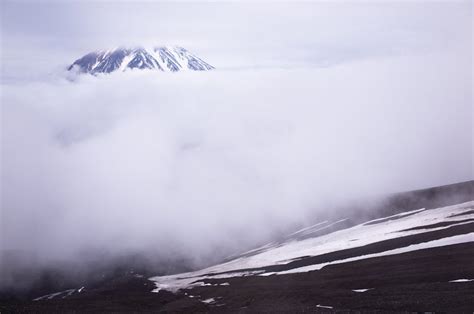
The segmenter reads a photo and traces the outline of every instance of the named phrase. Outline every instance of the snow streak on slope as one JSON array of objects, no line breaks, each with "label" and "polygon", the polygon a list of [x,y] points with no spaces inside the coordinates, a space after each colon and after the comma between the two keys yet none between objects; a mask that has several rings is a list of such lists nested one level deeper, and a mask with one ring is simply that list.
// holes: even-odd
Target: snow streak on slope
[{"label": "snow streak on slope", "polygon": [[[371,254],[350,257],[325,263],[320,263],[278,272],[264,272],[266,267],[277,265],[286,265],[293,260],[304,257],[321,255],[348,249],[361,247],[386,240],[394,239],[448,228],[474,222],[474,201],[466,203],[428,210],[421,209],[374,220],[345,229],[337,231],[317,237],[290,240],[282,244],[271,244],[252,251],[250,255],[246,255],[228,262],[198,271],[175,275],[149,278],[157,285],[156,292],[162,289],[174,291],[196,285],[201,285],[203,279],[214,279],[241,276],[284,274],[318,270],[327,265],[347,262],[381,256],[399,254],[428,248],[468,242],[474,242],[474,232],[446,237],[425,242],[407,245],[398,248]],[[309,228],[320,228],[329,222],[314,225]],[[310,229],[306,228],[292,234],[296,236],[302,232],[306,232]],[[261,267],[263,270],[254,270]]]},{"label": "snow streak on slope", "polygon": [[77,71],[83,73],[95,74],[102,73],[110,73],[116,71],[122,71],[134,69],[145,69],[172,72],[187,70],[204,71],[215,69],[213,67],[185,49],[176,45],[171,47],[155,47],[150,49],[146,49],[141,47],[135,48],[117,48],[110,50],[92,52],[75,61],[68,69]]},{"label": "snow streak on slope", "polygon": [[49,294],[33,299],[33,301],[49,300],[57,298],[61,298],[63,299],[68,297],[74,294],[75,293],[80,293],[83,291],[84,287],[82,287],[78,289],[70,289],[62,291]]},{"label": "snow streak on slope", "polygon": [[318,270],[328,265],[344,263],[370,258],[404,253],[428,248],[438,247],[455,244],[465,243],[474,241],[474,233],[469,233],[467,234],[459,235],[436,240],[415,244],[400,248],[367,255],[363,255],[345,259],[333,261],[325,263],[315,264],[307,266],[295,268],[286,271],[267,273],[264,274],[267,275],[279,274],[279,275],[304,272]]}]

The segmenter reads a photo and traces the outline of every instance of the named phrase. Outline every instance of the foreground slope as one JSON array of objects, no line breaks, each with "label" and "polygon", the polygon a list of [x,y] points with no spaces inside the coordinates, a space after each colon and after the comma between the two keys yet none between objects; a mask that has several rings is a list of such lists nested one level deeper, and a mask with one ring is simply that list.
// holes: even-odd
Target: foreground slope
[{"label": "foreground slope", "polygon": [[381,208],[378,215],[369,219],[340,217],[320,221],[274,242],[240,255],[224,263],[201,270],[169,276],[157,276],[148,278],[142,274],[128,273],[101,284],[87,284],[34,297],[35,301],[4,304],[3,308],[12,311],[62,311],[66,310],[85,311],[186,312],[331,312],[336,311],[359,312],[405,312],[409,311],[474,312],[474,198],[473,191],[474,181],[459,184],[394,195],[388,203],[391,209]]},{"label": "foreground slope", "polygon": [[282,243],[271,243],[248,253],[234,260],[199,271],[169,276],[161,276],[150,278],[157,283],[156,292],[163,290],[175,291],[179,289],[202,285],[204,280],[251,276],[272,276],[307,272],[319,270],[328,265],[339,264],[366,259],[399,254],[433,248],[443,247],[451,245],[474,242],[474,201],[451,206],[433,209],[420,209],[373,220],[348,228],[315,237],[305,238],[300,241],[299,236],[323,230],[344,220],[333,222],[324,221],[294,233],[293,237]]}]

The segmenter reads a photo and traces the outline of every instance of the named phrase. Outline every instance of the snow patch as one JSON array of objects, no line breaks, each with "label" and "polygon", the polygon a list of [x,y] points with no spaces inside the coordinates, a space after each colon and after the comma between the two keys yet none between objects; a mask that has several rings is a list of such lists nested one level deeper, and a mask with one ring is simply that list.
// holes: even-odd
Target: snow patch
[{"label": "snow patch", "polygon": [[233,272],[222,274],[214,274],[216,275],[202,273],[202,276],[196,276],[201,272],[192,272],[179,275],[162,276],[154,277],[150,278],[150,280],[155,282],[156,288],[151,291],[157,293],[161,290],[166,290],[172,292],[177,292],[178,290],[191,288],[195,286],[206,286],[211,284],[206,284],[201,280],[208,279],[216,279],[236,277],[242,277],[255,275],[260,273],[264,271],[249,271],[245,272]]},{"label": "snow patch", "polygon": [[332,306],[327,306],[318,304],[318,305],[315,306],[318,308],[334,309],[333,308]]},{"label": "snow patch", "polygon": [[209,299],[202,300],[201,302],[208,304],[210,304],[215,302],[217,301],[213,298],[209,298]]},{"label": "snow patch", "polygon": [[368,288],[366,289],[353,289],[352,291],[357,293],[361,293],[374,289],[372,288]]},{"label": "snow patch", "polygon": [[469,282],[474,281],[474,279],[459,279],[455,280],[449,281],[450,283],[454,283]]}]

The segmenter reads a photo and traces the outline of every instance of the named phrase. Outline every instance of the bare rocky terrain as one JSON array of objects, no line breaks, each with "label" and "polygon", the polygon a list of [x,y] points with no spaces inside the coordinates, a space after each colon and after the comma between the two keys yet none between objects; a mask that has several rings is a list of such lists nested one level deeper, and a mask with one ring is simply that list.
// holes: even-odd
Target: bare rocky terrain
[{"label": "bare rocky terrain", "polygon": [[[52,284],[46,294],[44,287],[37,291],[29,291],[27,296],[3,294],[0,306],[1,313],[52,313],[115,312],[246,313],[385,313],[437,312],[448,313],[474,313],[474,237],[469,238],[474,232],[474,224],[472,204],[474,181],[453,185],[392,195],[384,201],[378,211],[371,211],[363,218],[356,218],[323,230],[308,229],[277,241],[271,246],[238,256],[244,261],[295,243],[306,243],[305,240],[336,234],[352,227],[367,228],[409,221],[420,221],[415,217],[429,214],[432,210],[449,205],[464,204],[453,208],[445,220],[429,223],[424,222],[398,231],[401,235],[373,241],[367,244],[331,250],[323,254],[304,256],[285,262],[263,266],[229,270],[223,267],[222,278],[214,271],[203,278],[191,273],[182,276],[196,276],[196,280],[187,286],[174,292],[162,287],[159,291],[154,290],[160,286],[160,277],[149,279],[155,273],[146,267],[127,268],[126,263],[118,270],[99,280],[83,280],[80,287],[77,282],[60,290]],[[467,237],[467,241],[411,250],[407,248],[445,239],[454,239],[458,236]],[[325,263],[319,270],[290,272]],[[237,272],[248,272],[249,275],[225,276]],[[401,248],[407,251],[395,251]]]}]

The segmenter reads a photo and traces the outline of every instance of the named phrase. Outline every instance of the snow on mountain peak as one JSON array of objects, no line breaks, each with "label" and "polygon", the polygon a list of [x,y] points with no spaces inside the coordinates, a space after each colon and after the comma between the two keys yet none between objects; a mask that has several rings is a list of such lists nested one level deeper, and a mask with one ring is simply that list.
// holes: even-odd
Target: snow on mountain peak
[{"label": "snow on mountain peak", "polygon": [[146,49],[142,47],[130,48],[124,48],[122,47],[109,50],[95,51],[87,54],[70,65],[68,71],[74,70],[83,73],[95,74],[102,73],[109,73],[117,71],[124,71],[132,69],[146,69],[173,72],[189,70],[198,71],[205,71],[214,69],[215,68],[182,47],[177,46],[161,46]]}]

